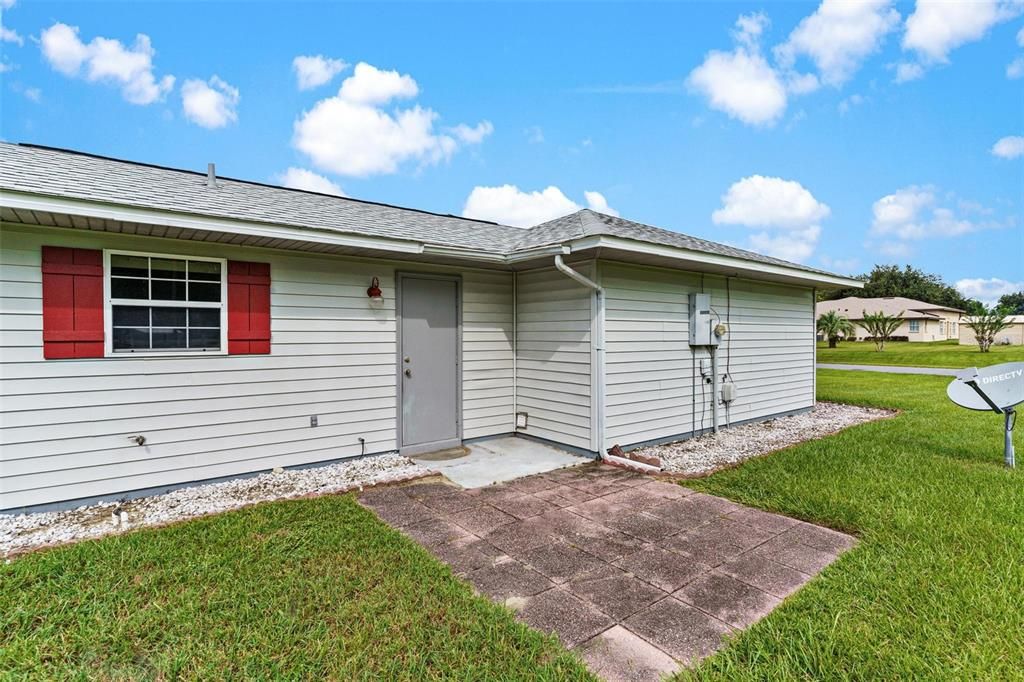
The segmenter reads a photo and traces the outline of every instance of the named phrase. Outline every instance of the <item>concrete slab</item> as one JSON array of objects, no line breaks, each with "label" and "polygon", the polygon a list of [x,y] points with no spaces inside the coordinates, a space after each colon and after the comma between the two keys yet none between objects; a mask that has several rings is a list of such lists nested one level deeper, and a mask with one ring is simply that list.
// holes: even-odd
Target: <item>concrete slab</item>
[{"label": "concrete slab", "polygon": [[[556,634],[567,647],[576,647],[593,672],[609,680],[652,680],[694,663],[723,645],[725,636],[762,618],[856,541],[848,535],[741,505],[671,483],[595,463],[536,474],[532,463],[527,477],[472,490],[433,481],[365,491],[359,501],[428,549],[488,597],[515,610],[520,619],[538,629]],[[482,467],[488,477],[495,476],[495,441],[489,441],[490,454],[480,455],[463,473]],[[506,452],[524,457],[546,446],[514,438]],[[546,466],[567,461],[542,458]],[[478,470],[463,481],[485,475]]]},{"label": "concrete slab", "polygon": [[557,588],[549,590],[530,599],[518,615],[521,620],[543,632],[556,635],[566,647],[570,648],[589,639],[613,625],[613,621],[592,606],[574,596],[567,590]]},{"label": "concrete slab", "polygon": [[511,481],[536,474],[593,462],[590,458],[577,456],[557,448],[523,438],[503,437],[469,444],[464,447],[468,452],[464,456],[437,460],[431,459],[429,454],[422,459],[415,457],[411,459],[442,474],[452,481],[465,488],[475,488],[487,486],[498,482]]},{"label": "concrete slab", "polygon": [[678,668],[676,661],[659,649],[620,625],[616,625],[581,645],[577,650],[588,666],[598,677],[609,682],[645,682],[662,679],[676,672]]},{"label": "concrete slab", "polygon": [[712,653],[720,646],[724,637],[731,633],[729,626],[695,608],[670,597],[660,601],[626,620],[623,624],[630,630],[686,665],[691,665]]},{"label": "concrete slab", "polygon": [[766,615],[780,603],[780,599],[725,574],[716,572],[709,572],[677,591],[673,596],[682,601],[737,628],[748,627]]}]

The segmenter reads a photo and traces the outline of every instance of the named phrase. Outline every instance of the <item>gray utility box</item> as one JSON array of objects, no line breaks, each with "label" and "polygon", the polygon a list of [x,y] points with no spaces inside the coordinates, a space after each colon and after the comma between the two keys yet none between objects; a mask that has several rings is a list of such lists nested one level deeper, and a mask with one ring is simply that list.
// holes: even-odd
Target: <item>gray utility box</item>
[{"label": "gray utility box", "polygon": [[689,297],[689,346],[716,346],[720,343],[718,336],[713,333],[714,323],[711,308],[711,294],[691,293]]}]

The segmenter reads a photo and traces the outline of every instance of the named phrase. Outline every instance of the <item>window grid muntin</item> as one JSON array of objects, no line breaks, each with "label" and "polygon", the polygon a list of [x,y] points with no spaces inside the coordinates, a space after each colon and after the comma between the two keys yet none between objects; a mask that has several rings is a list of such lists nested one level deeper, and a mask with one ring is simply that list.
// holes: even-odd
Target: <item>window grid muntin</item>
[{"label": "window grid muntin", "polygon": [[[217,326],[191,324],[191,309],[206,310],[212,308],[191,306],[187,307],[155,305],[139,305],[135,304],[127,305],[112,303],[111,307],[112,315],[116,309],[130,308],[138,308],[145,309],[147,313],[148,323],[144,326],[136,324],[118,324],[112,319],[112,330],[116,336],[117,330],[125,329],[134,330],[146,330],[148,341],[148,346],[141,348],[115,347],[114,351],[119,353],[184,351],[197,352],[221,351],[221,328],[223,320],[218,320]],[[174,308],[186,310],[184,325],[154,325],[154,312],[161,308]],[[184,346],[154,346],[154,331],[184,330],[185,334]],[[217,335],[216,346],[192,346],[192,331],[199,332],[215,331]]]},{"label": "window grid muntin", "polygon": [[[223,355],[227,353],[226,305],[227,287],[227,263],[225,259],[120,251],[109,250],[107,254],[105,278],[107,294],[107,313],[109,336],[108,354],[124,355],[207,354]],[[133,325],[114,326],[114,309],[120,307],[148,308],[150,324],[146,329],[149,348],[114,348],[115,329],[143,329]],[[219,326],[188,326],[188,312],[185,327],[152,326],[153,308],[183,308],[219,310]],[[146,281],[148,298],[116,298],[112,296],[113,283],[115,279]],[[153,280],[184,283],[186,300],[152,299],[152,284]],[[115,264],[119,255],[145,260],[147,277],[114,274]],[[185,329],[185,346],[153,347],[154,329]],[[160,261],[176,261],[185,263],[184,278],[153,277],[153,260]],[[191,294],[188,286],[193,283],[217,288],[216,293],[217,301],[187,300]],[[190,347],[192,332],[216,332],[216,346]],[[202,270],[217,270],[203,274]]]}]

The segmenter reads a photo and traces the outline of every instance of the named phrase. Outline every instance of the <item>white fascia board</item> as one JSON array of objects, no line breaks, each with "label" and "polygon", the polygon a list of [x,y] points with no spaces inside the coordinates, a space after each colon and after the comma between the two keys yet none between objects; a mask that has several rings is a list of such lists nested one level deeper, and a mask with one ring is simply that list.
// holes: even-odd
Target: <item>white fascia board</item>
[{"label": "white fascia board", "polygon": [[572,252],[601,248],[606,248],[667,258],[682,261],[735,269],[755,277],[759,273],[771,274],[804,281],[809,284],[823,284],[840,287],[863,288],[864,284],[861,280],[834,275],[818,273],[757,261],[657,244],[615,237],[597,236],[571,242]]},{"label": "white fascia board", "polygon": [[479,262],[510,264],[544,257],[552,255],[567,255],[570,251],[569,247],[561,244],[551,245],[517,252],[510,254],[504,254],[467,248],[430,244],[424,244],[423,255],[433,255],[464,259]]},{"label": "white fascia board", "polygon": [[258,223],[240,220],[208,217],[161,210],[92,202],[72,199],[42,196],[5,190],[0,195],[0,205],[15,209],[58,213],[78,216],[190,229],[349,247],[371,249],[401,253],[418,254],[423,252],[423,246],[420,242],[338,233],[327,231]]},{"label": "white fascia board", "polygon": [[567,245],[560,243],[558,244],[548,245],[515,252],[505,257],[507,263],[514,263],[531,260],[548,256],[559,255],[569,255],[572,249]]},{"label": "white fascia board", "polygon": [[424,244],[422,250],[423,255],[432,255],[483,262],[504,263],[506,259],[503,255],[499,253],[487,252],[466,248],[433,244]]}]

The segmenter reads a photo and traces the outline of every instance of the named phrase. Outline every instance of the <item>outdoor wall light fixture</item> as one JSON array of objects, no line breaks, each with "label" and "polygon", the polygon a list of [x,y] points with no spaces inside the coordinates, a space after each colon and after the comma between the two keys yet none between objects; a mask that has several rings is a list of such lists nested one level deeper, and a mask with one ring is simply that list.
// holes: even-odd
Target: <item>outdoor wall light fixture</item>
[{"label": "outdoor wall light fixture", "polygon": [[379,281],[377,277],[373,277],[372,280],[371,285],[367,290],[367,295],[373,303],[381,303],[383,300],[383,293],[379,286]]}]

